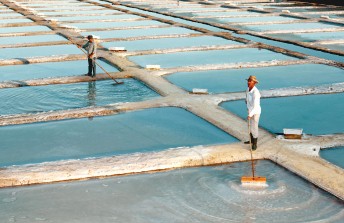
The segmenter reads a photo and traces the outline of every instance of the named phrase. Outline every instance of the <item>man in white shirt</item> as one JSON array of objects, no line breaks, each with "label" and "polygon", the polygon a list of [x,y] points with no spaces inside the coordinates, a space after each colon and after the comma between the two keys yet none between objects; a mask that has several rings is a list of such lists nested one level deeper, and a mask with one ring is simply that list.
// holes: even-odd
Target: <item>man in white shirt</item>
[{"label": "man in white shirt", "polygon": [[[249,123],[250,129],[250,134],[252,146],[253,151],[257,149],[258,133],[258,127],[260,115],[261,114],[260,99],[261,96],[259,91],[256,87],[255,85],[259,83],[256,77],[254,76],[250,76],[247,80],[248,88],[246,91],[246,102],[248,114],[247,119]],[[244,142],[246,143],[250,143],[249,140],[248,142]]]}]

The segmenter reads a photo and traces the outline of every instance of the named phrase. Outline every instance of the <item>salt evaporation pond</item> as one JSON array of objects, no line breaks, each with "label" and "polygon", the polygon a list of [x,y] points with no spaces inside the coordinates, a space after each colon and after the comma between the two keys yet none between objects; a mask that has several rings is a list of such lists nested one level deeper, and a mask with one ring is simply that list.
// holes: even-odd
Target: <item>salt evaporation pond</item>
[{"label": "salt evaporation pond", "polygon": [[320,156],[324,159],[342,168],[344,168],[344,146],[340,146],[342,147],[328,148],[320,150]]},{"label": "salt evaporation pond", "polygon": [[184,146],[189,146],[230,143],[239,141],[238,140],[219,129],[202,119],[180,108],[169,107],[167,108],[155,108],[118,114],[111,116],[55,121],[21,125],[7,126],[0,127],[0,166],[16,165],[49,161],[71,159],[77,159],[91,157],[97,157],[142,152],[157,151]]},{"label": "salt evaporation pond", "polygon": [[[273,133],[279,133],[283,132],[283,128],[303,128],[304,133],[317,135],[339,133],[344,133],[344,120],[340,111],[343,111],[343,103],[341,103],[344,99],[344,93],[340,93],[338,94],[334,94],[314,95],[261,99],[262,112],[259,125],[264,128]],[[230,111],[240,116],[241,118],[246,119],[247,115],[247,109],[244,100],[237,100],[239,101],[234,101],[222,103],[221,106]]]},{"label": "salt evaporation pond", "polygon": [[[62,84],[42,86],[35,86],[15,88],[0,89],[0,104],[2,104],[0,111],[0,116],[5,115],[25,113],[32,113],[55,110],[64,110],[76,108],[80,108],[90,106],[99,106],[116,103],[125,102],[132,102],[145,100],[154,98],[160,96],[140,82],[133,79],[123,79],[124,84],[120,85],[113,85],[115,82],[111,80],[70,84]],[[9,98],[11,99],[11,103],[7,103]]]},{"label": "salt evaporation pond", "polygon": [[45,26],[22,26],[18,27],[1,27],[0,30],[0,34],[2,34],[6,33],[6,34],[10,33],[14,33],[31,32],[48,31],[52,31],[52,30]]},{"label": "salt evaporation pond", "polygon": [[68,11],[52,11],[44,12],[41,14],[46,15],[74,15],[74,16],[83,14],[86,15],[92,15],[97,14],[101,15],[108,14],[112,14],[120,11],[114,10],[108,10],[102,9],[100,10],[86,10]]},{"label": "salt evaporation pond", "polygon": [[123,14],[119,14],[115,15],[115,14],[113,15],[98,15],[93,17],[95,18],[88,16],[79,16],[67,17],[63,17],[59,16],[54,19],[56,19],[60,21],[79,21],[83,20],[88,21],[91,19],[93,20],[91,21],[104,20],[113,20],[130,19],[135,19],[144,18],[139,16],[133,15]]},{"label": "salt evaporation pond", "polygon": [[217,50],[200,51],[186,52],[182,52],[167,54],[159,54],[139,56],[133,56],[129,57],[129,59],[143,67],[149,64],[156,64],[161,65],[162,68],[167,68],[183,66],[191,66],[217,64],[231,63],[250,62],[280,60],[293,60],[298,59],[292,57],[270,51],[269,50],[253,48],[245,48],[243,49]]},{"label": "salt evaporation pond", "polygon": [[129,21],[107,22],[85,23],[69,23],[65,25],[67,25],[76,27],[82,29],[91,29],[110,28],[124,28],[140,26],[156,26],[160,25],[160,26],[164,25],[168,25],[167,24],[152,20],[141,20],[137,21]]},{"label": "salt evaporation pond", "polygon": [[341,26],[338,26],[330,24],[320,23],[321,22],[317,23],[301,23],[283,24],[279,24],[259,25],[245,25],[246,28],[251,30],[258,31],[263,31],[276,30],[280,31],[287,30],[303,30],[322,29],[332,29],[341,28]]},{"label": "salt evaporation pond", "polygon": [[327,222],[340,223],[344,217],[344,206],[343,202],[282,168],[268,161],[258,161],[257,170],[261,175],[266,176],[270,187],[260,189],[244,188],[240,185],[240,179],[242,175],[250,171],[250,163],[234,163],[229,165],[181,169],[160,173],[114,177],[106,179],[79,182],[0,189],[0,214],[5,221],[31,222],[35,221],[58,222],[141,222],[255,222],[274,222],[278,223],[291,222]]},{"label": "salt evaporation pond", "polygon": [[310,33],[297,33],[279,34],[271,34],[267,35],[269,36],[286,39],[295,41],[310,42],[325,40],[334,40],[338,39],[340,40],[344,39],[344,32],[312,32]]},{"label": "salt evaporation pond", "polygon": [[[88,64],[86,59],[84,60],[57,62],[37,63],[18,65],[4,66],[0,66],[0,81],[7,81],[14,80],[18,81],[43,78],[56,77],[61,77],[81,75],[85,75],[88,71]],[[103,61],[98,59],[97,62],[99,64],[106,70],[109,72],[118,72],[118,69]]]},{"label": "salt evaporation pond", "polygon": [[[84,32],[80,33],[84,36],[86,36],[91,34],[95,35],[100,36],[101,39],[110,38],[126,38],[135,37],[146,36],[144,37],[152,36],[165,35],[180,34],[184,34],[199,33],[199,32],[192,30],[184,28],[178,27],[163,27],[159,28],[146,28],[122,30],[110,31],[104,31]],[[101,44],[105,44],[107,43],[103,43]]]},{"label": "salt evaporation pond", "polygon": [[[294,18],[279,16],[263,16],[259,17],[240,17],[222,18],[212,18],[217,20],[216,21],[223,23],[253,23],[262,22],[262,23],[274,21],[275,22],[291,22],[299,20],[295,18]],[[204,20],[208,21],[210,19],[208,18],[203,19],[202,17],[202,20]]]},{"label": "salt evaporation pond", "polygon": [[[67,41],[66,39],[59,35],[55,35],[51,34],[52,35],[43,35],[25,36],[18,36],[4,37],[0,37],[0,41],[1,45],[19,44],[32,43],[46,42],[61,41]],[[1,53],[1,49],[0,51]]]},{"label": "salt evaporation pond", "polygon": [[61,55],[76,54],[81,54],[82,52],[74,45],[52,45],[50,46],[41,46],[29,47],[7,48],[0,48],[0,53],[4,59],[21,58],[25,59],[26,58],[36,57],[53,56]]},{"label": "salt evaporation pond", "polygon": [[19,23],[32,23],[33,21],[29,19],[21,18],[23,19],[2,19],[0,20],[0,24],[4,24]]},{"label": "salt evaporation pond", "polygon": [[106,48],[117,46],[125,47],[128,51],[145,50],[164,49],[179,48],[207,46],[233,45],[242,45],[242,43],[237,42],[218,37],[210,36],[201,36],[197,37],[187,37],[171,38],[151,39],[131,41],[124,41],[106,42],[102,44]]},{"label": "salt evaporation pond", "polygon": [[258,87],[263,90],[291,87],[308,86],[315,86],[340,82],[344,82],[343,69],[338,68],[321,64],[303,64],[301,65],[275,66],[270,67],[250,68],[206,71],[190,72],[184,72],[176,73],[166,76],[166,79],[178,86],[190,91],[194,88],[208,89],[208,92],[213,93],[221,93],[230,92],[245,91],[247,87],[247,83],[246,80],[248,76],[253,75],[257,76],[257,79],[260,81]]}]

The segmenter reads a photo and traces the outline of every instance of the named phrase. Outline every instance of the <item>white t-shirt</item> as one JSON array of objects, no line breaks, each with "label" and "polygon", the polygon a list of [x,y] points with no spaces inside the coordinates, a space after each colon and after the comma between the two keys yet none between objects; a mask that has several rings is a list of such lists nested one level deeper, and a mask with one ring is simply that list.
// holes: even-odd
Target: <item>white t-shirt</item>
[{"label": "white t-shirt", "polygon": [[260,98],[261,96],[259,90],[254,86],[251,90],[250,92],[248,87],[246,91],[246,101],[248,112],[248,116],[251,117],[256,114],[261,114]]}]

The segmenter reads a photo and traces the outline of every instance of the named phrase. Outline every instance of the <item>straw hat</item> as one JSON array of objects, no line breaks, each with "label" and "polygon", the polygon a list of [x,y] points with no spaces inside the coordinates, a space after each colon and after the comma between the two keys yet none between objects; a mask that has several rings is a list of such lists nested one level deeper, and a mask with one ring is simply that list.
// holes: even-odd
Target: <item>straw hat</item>
[{"label": "straw hat", "polygon": [[256,76],[251,75],[251,77],[250,75],[248,79],[245,80],[249,81],[250,80],[258,84],[259,82],[256,77]]}]

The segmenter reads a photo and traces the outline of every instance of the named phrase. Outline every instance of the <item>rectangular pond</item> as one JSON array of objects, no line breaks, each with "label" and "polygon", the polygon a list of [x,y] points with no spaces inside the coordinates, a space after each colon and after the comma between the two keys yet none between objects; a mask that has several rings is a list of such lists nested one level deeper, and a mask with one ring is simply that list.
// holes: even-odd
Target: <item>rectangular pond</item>
[{"label": "rectangular pond", "polygon": [[89,16],[85,16],[61,17],[61,16],[54,18],[57,19],[59,21],[82,21],[80,20],[89,21],[91,18],[93,22],[97,22],[97,20],[113,20],[132,19],[140,19],[144,18],[139,16],[127,14],[118,14],[116,15],[108,15],[92,16],[94,17]]},{"label": "rectangular pond", "polygon": [[[255,17],[254,20],[258,16],[262,15],[262,13],[249,11],[245,11],[234,10],[230,11],[212,12],[193,12],[191,13],[195,16],[210,17],[218,17],[222,16],[224,17],[233,16],[233,18],[238,17],[244,17],[242,16],[250,17]],[[252,19],[254,18],[250,18]]]},{"label": "rectangular pond", "polygon": [[205,47],[227,45],[242,45],[242,43],[229,40],[220,37],[210,36],[200,36],[196,37],[189,37],[171,38],[149,39],[144,40],[126,41],[105,42],[102,45],[108,48],[116,46],[124,47],[130,51],[146,50],[167,49],[179,48],[200,47]]},{"label": "rectangular pond", "polygon": [[230,92],[245,91],[247,87],[247,84],[246,80],[248,76],[255,75],[259,81],[258,89],[265,90],[290,87],[309,86],[315,86],[340,82],[344,82],[344,70],[339,68],[320,64],[303,64],[301,65],[275,66],[270,67],[252,68],[233,69],[225,70],[201,71],[197,72],[184,72],[176,73],[166,76],[166,79],[178,86],[190,91],[194,88],[208,89],[208,92],[213,93],[221,93]]},{"label": "rectangular pond", "polygon": [[271,34],[267,35],[269,36],[286,39],[295,41],[310,42],[318,41],[323,40],[344,40],[344,32],[312,32],[310,33],[298,33],[292,34],[294,33],[282,34]]},{"label": "rectangular pond", "polygon": [[129,57],[129,59],[143,67],[144,67],[148,64],[156,64],[161,65],[162,68],[167,68],[185,66],[209,65],[214,64],[234,63],[266,61],[279,60],[293,60],[298,59],[292,57],[277,53],[268,50],[253,48],[245,48],[243,49],[217,50],[198,51],[186,52],[182,52],[167,54],[160,54],[137,56],[133,56]]},{"label": "rectangular pond", "polygon": [[[38,63],[18,65],[4,66],[0,66],[0,81],[9,81],[13,80],[18,81],[23,81],[33,79],[47,78],[54,77],[63,77],[70,76],[83,75],[88,72],[88,63],[85,57],[85,60],[70,61],[60,62],[56,62]],[[117,72],[119,70],[109,64],[102,61],[98,59],[97,61],[103,68],[109,72]],[[100,72],[99,68],[97,72]]]},{"label": "rectangular pond", "polygon": [[0,34],[16,33],[29,32],[49,31],[53,31],[52,30],[45,26],[23,26],[19,27],[4,27],[0,28]]},{"label": "rectangular pond", "polygon": [[[284,128],[302,128],[304,133],[309,134],[318,135],[340,133],[344,133],[344,120],[342,117],[343,103],[339,103],[344,100],[344,93],[340,93],[338,94],[310,95],[304,96],[299,96],[261,99],[262,112],[259,125],[264,128],[273,133],[282,133]],[[237,100],[239,101],[234,101],[222,103],[221,106],[227,110],[233,112],[245,120],[247,116],[247,109],[244,100]]]},{"label": "rectangular pond", "polygon": [[116,13],[121,11],[107,9],[103,9],[101,10],[84,10],[72,11],[74,10],[66,11],[55,11],[41,12],[45,15],[76,15],[74,16],[83,15],[95,14],[100,15],[111,14]]},{"label": "rectangular pond", "polygon": [[2,19],[0,20],[0,24],[5,24],[20,23],[32,23],[33,21],[29,19],[23,18],[19,19]]},{"label": "rectangular pond", "polygon": [[344,169],[344,146],[340,146],[342,147],[328,148],[320,150],[320,156],[324,159],[337,166]]},{"label": "rectangular pond", "polygon": [[238,140],[202,119],[185,110],[180,108],[169,107],[167,108],[157,108],[123,113],[111,116],[66,120],[0,127],[0,166],[18,165],[23,164],[59,160],[87,158],[88,157],[98,157],[141,152],[157,151],[184,146],[189,146],[219,144],[237,142]]},{"label": "rectangular pond", "polygon": [[245,29],[246,28],[250,30],[261,32],[268,31],[274,31],[293,30],[304,30],[323,29],[331,29],[342,28],[342,26],[338,25],[327,24],[319,22],[315,23],[316,22],[311,22],[309,23],[301,23],[283,24],[279,24],[259,25],[245,25]]},{"label": "rectangular pond", "polygon": [[[112,80],[96,81],[71,84],[63,84],[40,86],[36,86],[0,89],[0,104],[2,104],[0,111],[0,116],[5,115],[25,113],[34,113],[55,110],[63,110],[93,106],[99,106],[116,103],[141,101],[158,97],[159,95],[140,82],[133,79],[123,79],[124,84],[118,85],[112,85],[116,82]],[[11,99],[11,103],[7,103],[9,99]]]},{"label": "rectangular pond", "polygon": [[250,163],[236,163],[220,166],[214,166],[195,168],[187,168],[158,173],[115,177],[104,179],[22,187],[0,189],[0,214],[5,222],[33,222],[37,221],[52,222],[79,222],[89,223],[100,222],[104,223],[123,222],[203,222],[211,223],[228,222],[272,222],[276,223],[295,222],[325,222],[340,223],[344,217],[343,202],[284,169],[268,161],[258,161],[257,168],[259,173],[267,177],[268,187],[260,189],[242,187],[239,180],[243,174],[250,171]]},{"label": "rectangular pond", "polygon": [[34,43],[46,42],[61,41],[67,41],[65,38],[59,35],[50,34],[48,35],[43,35],[25,36],[20,36],[4,37],[0,37],[0,44],[3,45],[19,44]]},{"label": "rectangular pond", "polygon": [[[84,32],[80,33],[84,36],[90,35],[91,34],[99,36],[101,39],[112,38],[126,38],[133,37],[150,36],[169,35],[180,34],[184,34],[199,33],[199,32],[189,29],[178,27],[162,27],[160,28],[150,28],[130,29],[126,30],[126,29],[121,30],[105,31]],[[101,43],[104,44],[106,43]]]},{"label": "rectangular pond", "polygon": [[83,54],[80,49],[79,49],[74,45],[70,45],[65,44],[67,45],[61,45],[41,46],[29,47],[7,48],[1,48],[0,51],[1,56],[2,54],[2,59],[12,59],[14,58],[26,60],[24,59],[34,57],[55,56],[59,55],[78,54]]},{"label": "rectangular pond", "polygon": [[75,23],[65,24],[67,25],[77,27],[81,29],[90,29],[109,28],[123,28],[125,29],[129,27],[144,26],[161,26],[165,25],[167,26],[168,24],[152,20],[143,20],[141,21],[130,21],[110,22],[106,22],[86,23]]}]

